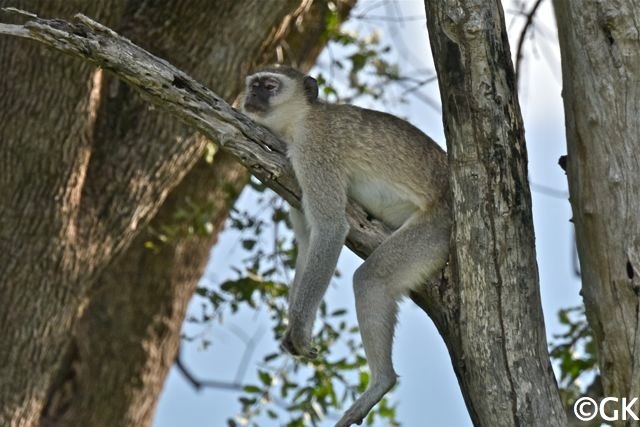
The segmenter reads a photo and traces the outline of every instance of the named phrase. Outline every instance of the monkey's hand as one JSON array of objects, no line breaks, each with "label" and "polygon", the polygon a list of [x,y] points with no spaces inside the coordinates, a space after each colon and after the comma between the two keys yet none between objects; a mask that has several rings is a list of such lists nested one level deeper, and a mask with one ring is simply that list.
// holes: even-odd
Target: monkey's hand
[{"label": "monkey's hand", "polygon": [[315,359],[318,355],[318,349],[311,345],[311,340],[309,335],[299,330],[301,329],[290,325],[285,334],[281,342],[281,348],[293,356],[302,357],[306,359]]}]

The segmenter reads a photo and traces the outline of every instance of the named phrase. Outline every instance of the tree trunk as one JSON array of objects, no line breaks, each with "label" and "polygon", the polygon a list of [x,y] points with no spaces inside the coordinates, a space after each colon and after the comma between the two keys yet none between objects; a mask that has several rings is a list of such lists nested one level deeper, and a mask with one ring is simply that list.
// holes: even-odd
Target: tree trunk
[{"label": "tree trunk", "polygon": [[[229,207],[246,178],[246,172],[225,155],[217,154],[214,166],[200,163],[163,204],[171,190],[200,157],[207,141],[162,112],[151,109],[139,95],[117,79],[76,60],[54,53],[33,43],[4,37],[0,43],[0,110],[2,117],[0,156],[0,253],[0,341],[13,344],[0,352],[0,424],[16,426],[47,425],[148,425],[166,373],[175,357],[184,310]],[[170,10],[152,3],[115,1],[109,2],[45,2],[36,6],[31,2],[0,1],[0,5],[27,9],[40,15],[65,18],[79,11],[108,24],[158,55],[169,59],[230,100],[239,91],[244,73],[257,64],[273,61],[275,49],[286,42],[288,60],[309,65],[319,50],[327,2],[282,1],[265,7],[262,1],[175,1]],[[143,247],[150,234],[139,230],[160,210],[153,223],[156,228],[174,223],[175,211],[187,199],[210,206],[214,232],[209,236],[180,235],[154,253]],[[347,15],[353,1],[339,2],[341,16]],[[131,249],[113,259],[133,241]]]},{"label": "tree trunk", "polygon": [[[610,1],[575,2],[555,1],[562,60],[563,86],[568,150],[567,173],[582,279],[582,291],[588,320],[595,337],[605,396],[634,398],[640,396],[640,157],[637,150],[640,139],[640,27],[640,7],[635,0],[614,0]],[[635,405],[635,413],[640,415],[640,405]]]},{"label": "tree trunk", "polygon": [[451,278],[456,287],[446,318],[435,316],[436,324],[445,338],[474,425],[487,426],[563,426],[566,421],[549,360],[540,300],[529,189],[527,179],[527,160],[523,126],[516,92],[515,79],[500,1],[426,0],[427,21],[443,105],[443,118],[449,158],[455,226],[452,235]]}]

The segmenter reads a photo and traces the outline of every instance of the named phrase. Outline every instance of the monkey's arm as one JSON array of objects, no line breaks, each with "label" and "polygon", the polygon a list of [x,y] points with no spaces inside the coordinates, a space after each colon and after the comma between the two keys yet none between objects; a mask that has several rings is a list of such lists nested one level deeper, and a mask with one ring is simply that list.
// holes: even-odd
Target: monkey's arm
[{"label": "monkey's arm", "polygon": [[297,257],[295,267],[296,275],[289,291],[289,304],[291,305],[295,298],[295,293],[298,286],[298,282],[301,276],[302,275],[297,273],[303,271],[306,263],[308,252],[310,233],[309,226],[302,212],[294,207],[290,207],[289,216],[294,233],[297,246]]},{"label": "monkey's arm", "polygon": [[317,162],[298,169],[297,175],[303,191],[303,205],[304,217],[309,229],[308,247],[301,270],[296,270],[294,281],[294,296],[291,300],[289,310],[289,326],[282,345],[291,353],[311,357],[316,356],[310,346],[313,324],[318,308],[334,272],[338,257],[349,229],[345,212],[347,197],[344,181],[337,171],[322,167]]}]

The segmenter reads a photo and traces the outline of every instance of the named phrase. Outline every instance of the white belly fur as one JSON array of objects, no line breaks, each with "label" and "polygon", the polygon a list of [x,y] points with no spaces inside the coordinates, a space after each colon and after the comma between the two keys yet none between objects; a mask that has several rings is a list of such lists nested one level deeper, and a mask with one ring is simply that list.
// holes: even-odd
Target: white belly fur
[{"label": "white belly fur", "polygon": [[411,197],[402,186],[371,177],[352,177],[349,182],[348,195],[359,203],[371,214],[376,218],[384,222],[391,227],[398,228],[417,210],[417,206],[411,201]]}]

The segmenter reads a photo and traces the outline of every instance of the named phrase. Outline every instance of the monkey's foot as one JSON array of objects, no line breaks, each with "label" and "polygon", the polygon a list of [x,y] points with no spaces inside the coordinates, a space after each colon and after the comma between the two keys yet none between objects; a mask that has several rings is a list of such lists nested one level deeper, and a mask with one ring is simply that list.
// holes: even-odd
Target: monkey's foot
[{"label": "monkey's foot", "polygon": [[394,373],[392,376],[389,376],[382,380],[372,383],[345,413],[335,426],[336,427],[348,427],[354,424],[360,425],[369,412],[396,383],[396,377]]},{"label": "monkey's foot", "polygon": [[291,331],[287,331],[282,339],[280,347],[287,352],[292,355],[297,357],[301,357],[307,359],[315,359],[318,355],[318,349],[310,344],[309,340],[294,339],[294,335]]}]

